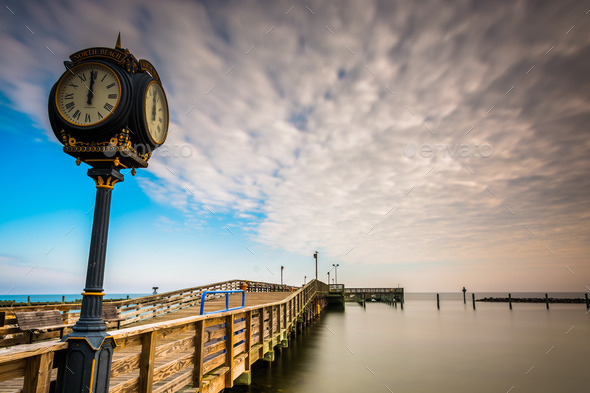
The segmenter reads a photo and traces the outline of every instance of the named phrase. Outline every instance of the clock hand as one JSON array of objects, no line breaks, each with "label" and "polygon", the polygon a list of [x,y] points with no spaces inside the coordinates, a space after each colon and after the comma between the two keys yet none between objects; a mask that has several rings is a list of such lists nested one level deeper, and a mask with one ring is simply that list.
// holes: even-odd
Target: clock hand
[{"label": "clock hand", "polygon": [[154,92],[153,97],[152,115],[152,121],[155,121],[156,117],[156,96]]},{"label": "clock hand", "polygon": [[90,105],[91,105],[93,96],[93,90],[92,92],[94,81],[94,72],[91,71],[90,74],[91,74],[90,83],[89,88],[88,86],[89,91],[87,97],[87,104]]}]

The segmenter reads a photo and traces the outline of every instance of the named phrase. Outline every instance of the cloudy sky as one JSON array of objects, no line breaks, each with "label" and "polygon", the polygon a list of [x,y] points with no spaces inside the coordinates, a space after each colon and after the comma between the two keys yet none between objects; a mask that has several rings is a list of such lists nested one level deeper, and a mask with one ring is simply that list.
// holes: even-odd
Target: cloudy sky
[{"label": "cloudy sky", "polygon": [[147,292],[153,285],[168,290],[236,278],[277,282],[281,265],[285,266],[285,282],[296,285],[315,276],[313,252],[319,251],[320,279],[338,263],[338,280],[349,286],[403,286],[408,291],[512,291],[589,291],[590,145],[590,13],[589,1],[430,1],[314,1],[306,2],[218,1],[39,2],[5,1],[0,10],[0,100],[3,182],[0,203],[0,293],[71,293],[82,289],[86,266],[95,189],[83,163],[79,168],[54,137],[47,118],[47,98],[52,85],[64,71],[63,62],[76,50],[96,46],[113,47],[120,31],[123,44],[138,58],[148,59],[157,67],[169,100],[171,122],[167,142],[134,178],[129,174],[114,189],[105,286],[107,292]]}]

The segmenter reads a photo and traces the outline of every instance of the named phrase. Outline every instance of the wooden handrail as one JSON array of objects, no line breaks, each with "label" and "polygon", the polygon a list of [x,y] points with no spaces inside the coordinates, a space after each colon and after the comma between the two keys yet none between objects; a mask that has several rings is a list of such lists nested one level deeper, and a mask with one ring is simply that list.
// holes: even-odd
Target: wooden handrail
[{"label": "wooden handrail", "polygon": [[[168,392],[175,391],[191,383],[213,393],[232,386],[235,379],[244,372],[249,372],[251,364],[272,352],[274,346],[283,342],[293,327],[308,320],[317,312],[316,307],[324,308],[329,290],[326,284],[313,280],[304,287],[299,289],[283,300],[210,315],[201,315],[110,331],[116,342],[115,354],[125,349],[133,354],[114,359],[111,370],[112,378],[139,370],[139,375],[114,385],[111,381],[110,393],[135,391],[142,392]],[[0,349],[0,382],[16,378],[24,377],[23,381],[24,391],[48,392],[54,353],[58,353],[67,347],[67,343],[52,341]],[[156,367],[156,361],[166,362]],[[237,284],[243,281],[231,280]]]}]

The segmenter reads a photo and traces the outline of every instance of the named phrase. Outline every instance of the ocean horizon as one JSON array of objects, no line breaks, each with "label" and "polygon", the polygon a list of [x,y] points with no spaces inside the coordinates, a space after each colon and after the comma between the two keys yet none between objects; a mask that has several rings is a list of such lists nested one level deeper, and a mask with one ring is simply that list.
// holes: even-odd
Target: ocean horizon
[{"label": "ocean horizon", "polygon": [[[0,295],[0,301],[14,301],[18,303],[27,303],[29,295],[31,303],[50,302],[62,302],[62,297],[65,297],[65,302],[72,302],[83,299],[81,294],[29,294],[31,295],[23,294],[17,295]],[[103,299],[127,299],[127,295],[131,299],[151,295],[151,293],[114,293],[110,294],[106,293]]]},{"label": "ocean horizon", "polygon": [[[570,298],[584,298],[584,292],[474,292],[476,300],[488,297],[507,297],[509,293],[515,298],[543,298],[547,293],[550,298],[557,298],[561,299]],[[0,295],[0,301],[14,301],[18,303],[27,303],[29,295],[31,303],[48,302],[62,302],[62,297],[65,296],[65,302],[73,302],[82,298],[81,294],[11,294],[7,295]],[[463,296],[463,292],[409,292],[405,292],[405,300],[435,300],[438,293],[441,301],[450,300],[462,300]],[[131,299],[152,295],[150,293],[106,293],[103,299],[127,299],[127,295]],[[467,301],[470,301],[472,292],[466,292]]]}]

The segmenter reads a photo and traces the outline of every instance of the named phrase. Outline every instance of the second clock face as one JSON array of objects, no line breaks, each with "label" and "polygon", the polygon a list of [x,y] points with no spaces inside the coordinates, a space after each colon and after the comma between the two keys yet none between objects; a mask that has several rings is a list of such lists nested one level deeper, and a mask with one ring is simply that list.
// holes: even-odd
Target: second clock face
[{"label": "second clock face", "polygon": [[121,84],[119,79],[112,69],[100,63],[88,62],[74,67],[64,74],[57,87],[55,100],[60,114],[65,121],[77,126],[91,126],[102,122],[112,115],[113,111],[117,108],[121,95]]},{"label": "second clock face", "polygon": [[159,83],[152,81],[148,86],[144,103],[145,122],[150,137],[154,143],[159,144],[163,143],[166,137],[168,126],[168,107],[166,98],[163,90]]}]

